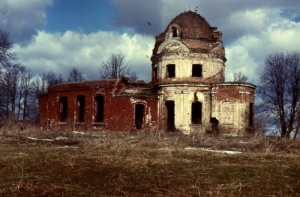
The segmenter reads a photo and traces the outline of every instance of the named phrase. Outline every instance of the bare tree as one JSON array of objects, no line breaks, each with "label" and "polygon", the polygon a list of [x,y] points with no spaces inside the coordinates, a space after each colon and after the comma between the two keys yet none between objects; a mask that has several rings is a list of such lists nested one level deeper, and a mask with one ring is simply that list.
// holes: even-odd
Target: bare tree
[{"label": "bare tree", "polygon": [[11,67],[7,67],[6,69],[1,71],[0,78],[1,104],[0,102],[1,108],[1,112],[6,120],[10,122],[17,119],[25,119],[28,107],[29,92],[30,86],[31,74],[26,70],[24,66],[18,64]]},{"label": "bare tree", "polygon": [[61,74],[59,74],[55,73],[51,71],[47,73],[43,73],[42,76],[43,79],[46,80],[47,84],[48,84],[48,88],[52,87],[53,85],[63,83],[64,81],[64,80]]},{"label": "bare tree", "polygon": [[3,72],[2,73],[0,78],[1,78],[2,95],[4,103],[4,112],[6,115],[7,116],[13,115],[13,117],[16,110],[16,106],[17,88],[17,82],[18,78],[19,68],[18,66],[15,66],[8,69]]},{"label": "bare tree", "polygon": [[236,82],[246,82],[248,79],[248,77],[240,72],[234,72],[233,75],[233,81]]},{"label": "bare tree", "polygon": [[125,56],[121,53],[119,54],[112,54],[107,60],[102,62],[101,66],[99,69],[99,74],[101,79],[116,79],[122,76],[126,76],[127,77],[131,80],[137,80],[137,74],[129,68],[127,64],[125,64]]},{"label": "bare tree", "polygon": [[19,66],[18,88],[17,93],[18,91],[17,104],[17,109],[16,115],[19,120],[35,120],[37,119],[38,111],[38,100],[35,94],[34,89],[32,78],[33,77],[31,72],[29,69],[22,65]]},{"label": "bare tree", "polygon": [[259,93],[263,102],[262,102],[261,106],[264,112],[269,113],[279,128],[281,133],[281,137],[290,137],[291,133],[297,129],[297,122],[299,121],[300,111],[300,52],[294,52],[292,53],[274,53],[269,55],[265,60],[265,64],[263,72],[261,74],[260,79],[261,83],[258,89],[258,93]]},{"label": "bare tree", "polygon": [[11,60],[15,59],[13,55],[10,52],[9,54],[9,49],[10,49],[12,44],[9,40],[9,34],[4,32],[0,30],[0,69],[3,68],[7,67],[11,65]]},{"label": "bare tree", "polygon": [[84,76],[83,76],[82,72],[79,71],[78,68],[74,67],[69,71],[69,74],[67,78],[67,82],[80,82],[85,80]]},{"label": "bare tree", "polygon": [[56,84],[62,83],[64,82],[63,78],[61,74],[57,74],[51,71],[47,73],[43,73],[36,77],[33,82],[33,86],[35,93],[37,97],[39,96],[47,93],[49,88]]},{"label": "bare tree", "polygon": [[9,52],[12,44],[9,40],[8,34],[0,30],[0,123],[12,124],[16,120],[29,120],[33,118],[36,118],[38,109],[37,106],[37,98],[33,92],[32,75],[29,69],[24,66],[20,64],[14,62],[17,60],[12,53]]},{"label": "bare tree", "polygon": [[133,72],[130,73],[129,78],[130,81],[137,81],[138,79],[137,73],[133,71]]},{"label": "bare tree", "polygon": [[293,136],[294,140],[297,138],[300,128],[300,116],[298,113],[298,118],[295,130],[294,137]]},{"label": "bare tree", "polygon": [[263,113],[256,113],[254,119],[255,117],[255,121],[254,130],[256,133],[257,134],[263,135],[266,134],[267,130],[268,121],[269,117],[267,114]]},{"label": "bare tree", "polygon": [[17,100],[18,94],[18,89],[19,75],[21,66],[12,62],[16,59],[13,54],[9,52],[12,44],[9,40],[8,34],[0,30],[0,121],[7,120],[11,120],[15,119],[16,114],[15,114],[18,109],[17,107],[18,98]]}]

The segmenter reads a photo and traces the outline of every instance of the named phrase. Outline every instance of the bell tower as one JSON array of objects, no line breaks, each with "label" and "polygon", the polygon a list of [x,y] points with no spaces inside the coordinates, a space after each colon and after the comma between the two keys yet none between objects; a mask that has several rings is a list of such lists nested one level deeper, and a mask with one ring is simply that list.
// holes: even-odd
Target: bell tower
[{"label": "bell tower", "polygon": [[225,63],[226,61],[224,49],[222,42],[222,33],[216,28],[209,25],[203,17],[196,13],[189,11],[181,14],[174,18],[165,30],[165,31],[156,37],[156,41],[151,60],[152,60],[152,80],[156,85],[173,83],[209,83],[224,82],[224,77]]},{"label": "bell tower", "polygon": [[210,104],[205,100],[209,100],[208,95],[204,92],[208,90],[210,83],[220,83],[224,82],[224,74],[226,58],[222,41],[222,33],[216,28],[210,26],[203,17],[196,13],[189,11],[181,14],[174,18],[163,32],[156,37],[156,42],[153,50],[152,61],[152,79],[153,85],[157,88],[159,95],[159,115],[161,118],[160,127],[164,130],[181,130],[184,132],[190,132],[194,128],[200,130],[210,124]]}]

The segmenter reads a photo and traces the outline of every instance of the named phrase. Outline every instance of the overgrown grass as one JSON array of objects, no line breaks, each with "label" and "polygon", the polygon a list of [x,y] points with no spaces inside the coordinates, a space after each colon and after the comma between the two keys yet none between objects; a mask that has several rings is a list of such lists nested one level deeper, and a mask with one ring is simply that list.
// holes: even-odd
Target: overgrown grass
[{"label": "overgrown grass", "polygon": [[[115,133],[103,133],[83,135],[66,132],[37,132],[25,131],[19,134],[6,132],[0,138],[0,196],[7,196],[300,196],[300,141],[285,140],[285,141],[257,136],[240,137],[224,136],[215,137],[196,135],[187,136],[176,133],[166,134],[144,133],[125,134]],[[203,149],[189,149],[185,147],[206,148],[213,150],[236,150],[243,153],[231,155],[222,153],[207,152]],[[26,138],[26,136],[34,136],[40,139],[53,139],[59,136],[69,137],[67,140],[60,140],[51,142]]]}]

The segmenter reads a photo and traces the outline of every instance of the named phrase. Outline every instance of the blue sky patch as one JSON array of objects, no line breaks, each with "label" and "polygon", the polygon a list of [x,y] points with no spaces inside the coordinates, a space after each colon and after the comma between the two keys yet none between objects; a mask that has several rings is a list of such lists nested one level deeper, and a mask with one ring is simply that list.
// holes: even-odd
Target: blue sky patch
[{"label": "blue sky patch", "polygon": [[100,30],[104,31],[108,31],[113,29],[114,19],[114,12],[113,8],[107,0],[84,0],[55,0],[52,6],[47,9],[47,13],[46,24],[44,29],[49,32],[64,32],[68,30],[82,31],[86,33],[96,32]]},{"label": "blue sky patch", "polygon": [[283,17],[295,22],[299,22],[300,20],[300,11],[295,9],[281,9],[281,11],[280,15]]}]

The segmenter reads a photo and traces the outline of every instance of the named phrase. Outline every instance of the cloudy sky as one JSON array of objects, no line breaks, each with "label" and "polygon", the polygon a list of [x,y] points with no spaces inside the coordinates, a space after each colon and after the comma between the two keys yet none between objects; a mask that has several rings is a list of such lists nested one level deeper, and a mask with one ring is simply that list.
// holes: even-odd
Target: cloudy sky
[{"label": "cloudy sky", "polygon": [[126,56],[126,61],[137,73],[140,79],[149,81],[151,64],[150,59],[154,43],[154,37],[163,31],[172,19],[182,12],[191,10],[195,11],[205,18],[211,26],[217,26],[223,33],[223,39],[225,46],[227,60],[226,65],[226,81],[232,80],[232,73],[240,71],[249,77],[249,82],[258,83],[258,78],[267,55],[274,52],[300,51],[300,0],[166,0],[0,0],[0,29],[9,33],[11,40],[14,44],[12,50],[17,54],[19,63],[29,67],[34,74],[51,71],[64,75],[73,67],[77,67],[90,81],[99,77],[98,68],[111,54],[122,53]]}]

